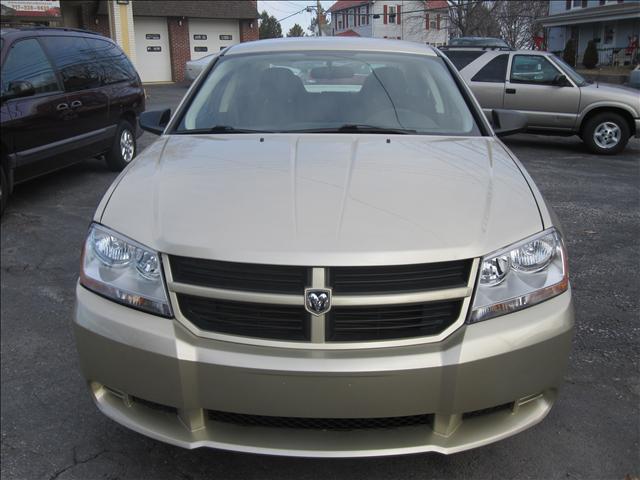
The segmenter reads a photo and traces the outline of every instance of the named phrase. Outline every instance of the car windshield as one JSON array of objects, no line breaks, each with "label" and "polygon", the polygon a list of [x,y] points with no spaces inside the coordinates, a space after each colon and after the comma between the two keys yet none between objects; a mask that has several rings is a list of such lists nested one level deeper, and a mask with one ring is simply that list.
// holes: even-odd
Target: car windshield
[{"label": "car windshield", "polygon": [[559,57],[554,55],[553,58],[556,63],[560,65],[565,74],[571,78],[578,86],[583,86],[588,83],[584,77],[583,77],[577,72],[568,64],[564,60]]},{"label": "car windshield", "polygon": [[175,133],[203,133],[208,131],[231,133],[266,132],[333,132],[405,133],[443,135],[480,135],[480,131],[462,94],[442,59],[435,56],[365,52],[282,52],[278,53],[222,56],[194,96],[179,123]]}]

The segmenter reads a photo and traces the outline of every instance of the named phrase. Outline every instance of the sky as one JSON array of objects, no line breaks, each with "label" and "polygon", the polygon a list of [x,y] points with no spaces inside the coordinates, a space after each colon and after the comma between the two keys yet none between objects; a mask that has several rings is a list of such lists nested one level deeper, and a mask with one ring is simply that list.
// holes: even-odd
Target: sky
[{"label": "sky", "polygon": [[[284,18],[295,13],[303,9],[308,6],[316,6],[316,0],[304,1],[258,0],[258,12],[260,13],[264,10],[281,22],[283,36],[287,36],[285,35],[296,22],[304,29],[306,34],[309,35],[308,28],[312,18],[315,16],[315,9],[310,13],[303,11],[286,19]],[[322,7],[326,10],[335,2],[332,0],[325,1],[321,1]]]}]

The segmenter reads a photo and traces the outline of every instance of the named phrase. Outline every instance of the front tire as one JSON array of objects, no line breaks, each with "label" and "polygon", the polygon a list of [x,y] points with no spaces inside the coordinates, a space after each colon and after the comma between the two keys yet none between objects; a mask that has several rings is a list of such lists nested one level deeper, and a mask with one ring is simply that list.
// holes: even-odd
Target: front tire
[{"label": "front tire", "polygon": [[133,159],[137,152],[135,130],[131,123],[126,120],[122,120],[119,124],[114,138],[112,147],[106,155],[106,162],[109,169],[113,171],[120,171],[128,165]]},{"label": "front tire", "polygon": [[584,142],[591,152],[602,155],[613,155],[619,153],[625,148],[630,136],[630,131],[627,121],[620,115],[613,112],[604,112],[594,116],[586,122],[582,136]]}]

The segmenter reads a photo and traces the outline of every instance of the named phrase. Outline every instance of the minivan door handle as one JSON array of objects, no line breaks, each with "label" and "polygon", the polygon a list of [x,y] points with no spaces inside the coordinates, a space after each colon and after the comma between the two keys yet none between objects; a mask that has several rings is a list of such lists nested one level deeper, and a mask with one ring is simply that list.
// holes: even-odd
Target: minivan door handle
[{"label": "minivan door handle", "polygon": [[69,105],[66,103],[61,103],[57,105],[56,108],[57,111],[61,111],[65,110],[69,108]]},{"label": "minivan door handle", "polygon": [[514,88],[508,88],[504,91],[508,94],[516,94],[516,89]]},{"label": "minivan door handle", "polygon": [[72,109],[73,108],[77,108],[82,106],[82,102],[79,100],[74,100],[76,101],[72,101],[70,105]]}]

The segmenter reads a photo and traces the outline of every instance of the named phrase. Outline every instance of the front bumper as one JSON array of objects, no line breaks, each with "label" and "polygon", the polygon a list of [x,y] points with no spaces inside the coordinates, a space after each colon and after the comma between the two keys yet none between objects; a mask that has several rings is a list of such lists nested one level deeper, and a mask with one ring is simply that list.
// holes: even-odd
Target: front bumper
[{"label": "front bumper", "polygon": [[[388,455],[429,451],[452,453],[490,443],[522,431],[542,420],[551,408],[566,367],[573,327],[573,308],[570,291],[527,310],[461,328],[440,343],[413,346],[357,350],[298,350],[237,344],[196,337],[177,321],[153,316],[110,302],[78,285],[75,330],[82,371],[90,385],[93,398],[102,412],[125,426],[156,439],[187,448],[209,447],[264,454],[329,457]],[[208,419],[209,410],[259,416],[318,418],[360,418],[397,417],[432,414],[431,425],[344,431],[286,428],[267,426],[249,426]]]}]

